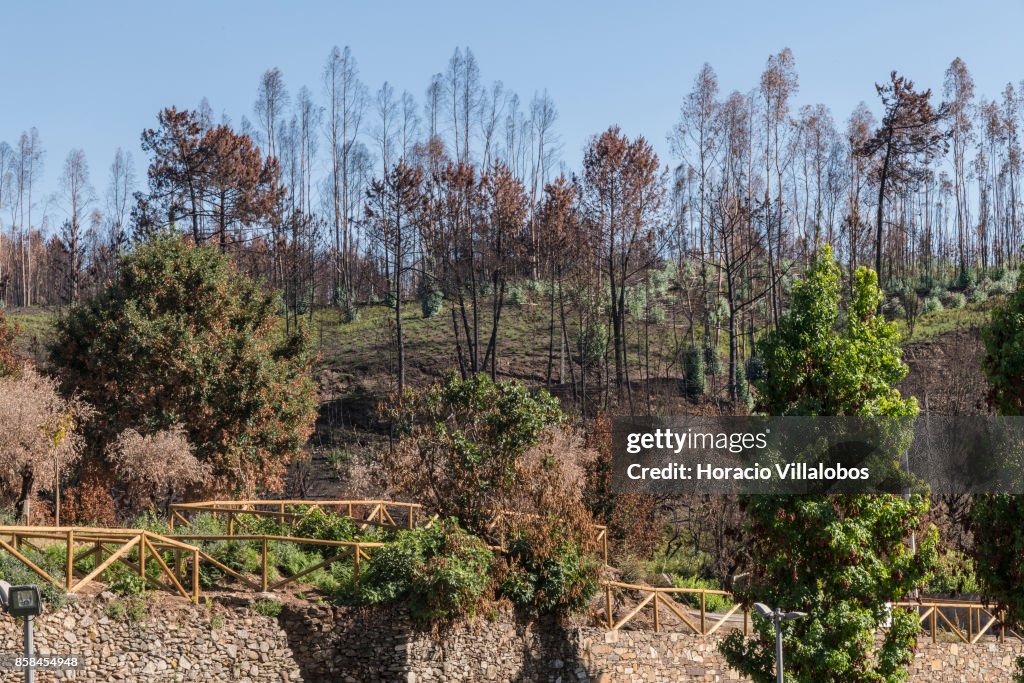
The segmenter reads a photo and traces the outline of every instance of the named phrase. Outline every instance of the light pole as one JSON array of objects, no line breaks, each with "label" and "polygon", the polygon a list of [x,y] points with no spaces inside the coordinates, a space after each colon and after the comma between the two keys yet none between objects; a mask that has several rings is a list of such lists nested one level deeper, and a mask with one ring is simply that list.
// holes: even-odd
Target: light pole
[{"label": "light pole", "polygon": [[38,587],[34,585],[11,586],[7,581],[0,581],[0,607],[13,617],[24,617],[24,639],[25,679],[26,683],[33,683],[35,679],[32,659],[35,655],[33,640],[33,617],[42,614],[42,602]]},{"label": "light pole", "polygon": [[767,620],[771,620],[774,625],[776,640],[776,679],[777,683],[784,683],[783,652],[783,643],[781,626],[782,622],[795,620],[808,616],[805,612],[794,611],[784,612],[779,608],[772,609],[763,603],[755,603],[754,606],[755,611],[758,615]]}]

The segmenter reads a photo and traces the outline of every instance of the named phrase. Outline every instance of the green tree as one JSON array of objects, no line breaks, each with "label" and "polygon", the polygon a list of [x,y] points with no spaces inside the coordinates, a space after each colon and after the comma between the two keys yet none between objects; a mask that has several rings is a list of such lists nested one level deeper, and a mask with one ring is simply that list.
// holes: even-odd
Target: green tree
[{"label": "green tree", "polygon": [[[1024,508],[1024,502],[1019,496],[1002,494],[977,495],[972,503],[971,524],[974,537],[974,558],[976,569],[988,595],[995,599],[1011,621],[1024,622]],[[991,323],[981,331],[986,348],[981,364],[990,384],[989,400],[1001,415],[1024,415],[1024,290],[1018,287],[1005,304],[993,309]],[[1018,659],[1017,681],[1024,683],[1024,657]]]},{"label": "green tree", "polygon": [[237,273],[226,256],[213,247],[195,246],[176,235],[160,234],[123,258],[117,279],[94,298],[76,306],[59,321],[51,355],[64,389],[98,408],[86,428],[94,459],[102,459],[105,448],[124,430],[132,428],[146,434],[182,425],[197,459],[211,469],[206,493],[243,493],[280,489],[286,466],[311,433],[316,407],[314,388],[309,371],[312,359],[304,334],[283,334],[278,320],[279,298],[262,290],[261,285]]},{"label": "green tree", "polygon": [[504,504],[521,483],[519,466],[525,453],[539,442],[545,430],[564,421],[564,416],[556,399],[543,390],[534,395],[521,382],[495,382],[485,375],[478,374],[464,380],[450,372],[446,380],[422,390],[407,390],[401,399],[383,412],[395,424],[401,435],[390,463],[393,477],[400,487],[415,495],[439,512],[453,516],[471,533],[486,533],[493,520],[493,510],[506,508]]},{"label": "green tree", "polygon": [[[976,571],[983,584],[986,594],[992,598],[1006,614],[1008,621],[1020,623],[1024,620],[1024,522],[1024,501],[1017,495],[990,494],[976,496],[973,501],[970,517],[974,541],[973,555]],[[1017,683],[1024,683],[1024,657],[1017,657],[1018,670],[1014,679]]]},{"label": "green tree", "polygon": [[[741,600],[807,612],[806,618],[783,625],[787,680],[806,682],[904,682],[919,627],[915,614],[900,610],[888,610],[885,603],[905,597],[935,563],[937,538],[933,528],[920,536],[916,553],[905,544],[911,533],[920,532],[928,503],[922,496],[864,495],[828,496],[748,496],[744,501],[752,543],[753,570],[749,587],[739,592]],[[807,272],[806,280],[794,286],[791,312],[758,344],[757,355],[765,361],[765,375],[756,382],[762,410],[777,415],[911,416],[917,413],[916,400],[902,398],[894,384],[908,371],[901,358],[895,326],[876,314],[881,295],[873,272],[863,267],[854,273],[851,299],[841,314],[841,273],[828,247]],[[760,683],[774,681],[774,634],[772,624],[758,618],[752,639],[734,631],[720,646],[730,665]],[[891,624],[876,645],[879,628],[891,619]]]},{"label": "green tree", "polygon": [[558,401],[544,390],[531,394],[520,381],[496,382],[482,372],[463,380],[451,372],[445,382],[420,390],[409,390],[384,413],[393,420],[401,435],[386,464],[395,487],[425,503],[432,511],[453,517],[470,532],[509,551],[502,556],[502,592],[520,606],[543,612],[570,612],[583,608],[597,589],[600,569],[591,514],[584,503],[583,482],[578,473],[595,454],[579,445],[578,435],[566,428]]},{"label": "green tree", "polygon": [[981,330],[986,352],[982,358],[982,367],[990,385],[989,399],[999,413],[1005,415],[1024,415],[1024,291],[1019,286],[1003,305],[995,307],[992,312],[990,324]]}]

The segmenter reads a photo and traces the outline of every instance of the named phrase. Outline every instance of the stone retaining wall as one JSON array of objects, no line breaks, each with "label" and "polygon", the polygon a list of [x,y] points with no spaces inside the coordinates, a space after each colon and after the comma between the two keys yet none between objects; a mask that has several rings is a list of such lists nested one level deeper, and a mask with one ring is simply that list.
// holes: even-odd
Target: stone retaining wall
[{"label": "stone retaining wall", "polygon": [[[260,682],[337,681],[347,683],[399,682],[404,683],[520,683],[732,681],[744,680],[726,667],[716,648],[721,637],[697,638],[687,634],[640,631],[605,632],[591,627],[564,627],[552,620],[524,620],[505,610],[436,634],[415,629],[403,609],[351,608],[302,603],[284,604],[278,617],[261,616],[246,605],[251,598],[230,598],[207,607],[164,598],[133,615],[125,603],[108,597],[104,600],[83,600],[37,619],[37,648],[40,653],[85,656],[85,671],[62,674],[39,672],[36,680],[125,681],[221,681]],[[1010,682],[1016,657],[1024,652],[1020,642],[974,644],[922,642],[915,657],[910,680],[919,683]],[[7,616],[0,618],[0,652],[19,652],[21,647],[21,627]],[[0,681],[21,681],[21,673],[0,672]]]},{"label": "stone retaining wall", "polygon": [[[260,615],[249,609],[228,608],[219,605],[195,606],[183,600],[162,600],[158,603],[141,602],[135,609],[129,601],[112,599],[108,594],[107,599],[73,601],[59,611],[46,613],[35,619],[35,649],[38,654],[85,656],[85,668],[80,671],[36,671],[36,682],[59,680],[98,681],[236,681],[240,683],[283,682],[293,683],[302,679],[284,633],[275,618]],[[0,652],[23,652],[22,626],[4,614],[0,619]],[[0,681],[22,681],[22,672],[0,671]]]}]

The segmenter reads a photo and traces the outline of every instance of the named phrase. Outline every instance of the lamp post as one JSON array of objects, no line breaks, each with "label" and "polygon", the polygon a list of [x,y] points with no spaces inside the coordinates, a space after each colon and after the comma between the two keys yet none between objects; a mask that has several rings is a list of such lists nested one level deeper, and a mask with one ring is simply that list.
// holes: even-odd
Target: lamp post
[{"label": "lamp post", "polygon": [[783,650],[783,643],[781,626],[782,622],[796,620],[807,616],[805,612],[794,611],[784,612],[778,607],[773,609],[762,603],[755,603],[754,606],[755,611],[758,615],[767,620],[771,620],[774,626],[776,638],[776,679],[777,683],[784,683]]},{"label": "lamp post", "polygon": [[13,617],[24,617],[24,657],[27,661],[25,669],[25,683],[35,683],[34,670],[31,665],[31,660],[34,655],[33,634],[33,617],[42,614],[42,602],[38,587],[34,585],[11,586],[7,581],[0,581],[0,607]]}]

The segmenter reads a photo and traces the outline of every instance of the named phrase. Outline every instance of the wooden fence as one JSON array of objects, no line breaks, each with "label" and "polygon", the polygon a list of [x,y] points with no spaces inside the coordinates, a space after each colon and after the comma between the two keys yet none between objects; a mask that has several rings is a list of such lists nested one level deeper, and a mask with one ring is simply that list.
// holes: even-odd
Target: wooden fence
[{"label": "wooden fence", "polygon": [[[70,593],[77,593],[118,563],[128,567],[150,586],[177,593],[196,602],[200,598],[199,569],[203,564],[214,567],[254,590],[264,592],[279,589],[338,561],[351,557],[353,562],[354,581],[358,583],[362,562],[369,559],[369,551],[385,544],[377,542],[349,542],[260,534],[205,535],[201,534],[166,536],[142,529],[118,529],[104,528],[0,526],[0,546],[45,581]],[[275,542],[331,547],[335,551],[320,562],[297,573],[271,582],[270,545]],[[216,541],[257,542],[261,549],[259,576],[257,581],[229,567],[196,544]],[[55,544],[63,546],[66,558],[63,577],[56,577],[33,561],[23,552],[26,546],[43,553],[41,544]],[[159,568],[156,578],[147,572],[147,561],[156,563]],[[93,558],[92,567],[85,569],[79,566],[89,558]],[[171,557],[170,561],[164,559],[164,553]]]},{"label": "wooden fence", "polygon": [[[388,528],[400,528],[411,529],[417,526],[429,526],[437,520],[437,516],[426,517],[421,504],[381,500],[264,500],[212,501],[172,504],[169,508],[168,528],[172,532],[181,524],[190,526],[195,515],[205,513],[226,521],[228,535],[235,536],[238,528],[245,534],[246,516],[267,517],[277,519],[293,526],[315,510],[322,510],[352,518],[362,528],[371,525]],[[601,553],[605,566],[609,560],[609,543],[607,526],[594,524],[593,528],[595,535],[594,540]],[[528,513],[502,511],[492,511],[493,518],[487,529],[494,530],[505,517],[515,517],[528,519],[537,517]]]},{"label": "wooden fence", "polygon": [[[177,534],[172,537],[141,529],[109,528],[0,526],[0,546],[45,581],[70,593],[78,593],[117,563],[127,566],[149,586],[177,593],[195,602],[200,598],[200,567],[206,563],[250,588],[262,592],[278,590],[336,562],[352,558],[354,579],[358,583],[362,564],[381,543],[313,539],[283,535],[235,533],[234,518],[239,528],[244,525],[244,514],[288,515],[291,520],[306,513],[257,509],[267,501],[239,501],[237,507],[208,504],[188,504],[178,520],[187,523],[191,512],[202,511],[226,515],[231,534]],[[605,613],[596,619],[601,626],[614,631],[632,624],[645,627],[637,621],[649,612],[654,632],[676,628],[704,638],[723,630],[742,629],[746,636],[750,631],[750,613],[726,591],[694,588],[657,587],[613,581],[604,581]],[[892,608],[916,611],[924,637],[952,639],[971,645],[987,639],[1024,641],[1020,628],[1006,623],[998,612],[980,602],[923,600],[895,602]],[[271,581],[270,543],[316,545],[332,549],[322,561],[295,574]],[[259,571],[256,578],[238,572],[205,551],[201,544],[221,541],[258,543],[261,550]],[[387,506],[403,506],[409,522],[419,505],[381,501],[341,501],[340,505],[367,506],[373,522],[383,526],[399,526]],[[44,553],[43,544],[59,544],[65,551],[64,576],[54,576],[25,554],[26,547]],[[729,606],[716,612],[709,609],[709,598],[726,599]],[[630,603],[616,598],[627,592],[637,599],[619,616],[617,609]],[[689,606],[676,598],[687,594],[697,606]],[[160,568],[154,577],[147,569],[153,562]],[[93,562],[87,567],[80,566],[91,558]],[[338,500],[323,504],[338,505]]]},{"label": "wooden fence", "polygon": [[413,503],[378,500],[247,500],[233,501],[216,500],[200,502],[171,504],[169,508],[168,529],[173,532],[177,524],[191,525],[194,514],[208,513],[216,519],[226,519],[229,534],[234,534],[236,525],[241,526],[239,519],[244,516],[268,517],[293,525],[312,512],[319,510],[343,515],[358,521],[363,528],[369,525],[385,527],[413,529],[423,518],[423,506]]},{"label": "wooden fence", "polygon": [[[253,589],[262,592],[277,590],[313,572],[326,567],[349,556],[353,559],[354,582],[359,583],[361,561],[370,559],[367,550],[382,547],[385,543],[377,542],[357,542],[311,539],[297,537],[261,534],[209,535],[201,534],[177,534],[176,538],[196,543],[226,541],[236,541],[258,542],[261,548],[260,561],[260,579],[259,583],[225,565],[200,549],[200,558]],[[333,553],[322,561],[295,574],[270,583],[269,546],[272,542],[290,543],[308,545],[317,545],[335,549]]]},{"label": "wooden fence", "polygon": [[[190,592],[182,585],[183,574],[170,568],[160,553],[169,552],[180,558],[191,559],[193,568],[199,567],[202,550],[181,541],[141,529],[116,529],[112,528],[0,526],[0,546],[44,580],[70,593],[77,593],[99,577],[116,562],[126,565],[138,574],[148,584],[180,594],[195,601],[199,599],[199,571],[193,570]],[[58,579],[32,561],[23,552],[25,545],[43,553],[38,542],[57,543],[64,545],[66,557],[63,578]],[[166,581],[147,575],[147,559],[155,561],[160,569],[158,576]],[[88,571],[77,566],[93,557],[92,567]],[[136,549],[137,564],[129,561],[129,552]],[[179,559],[178,566],[184,563]]]},{"label": "wooden fence", "polygon": [[[609,630],[619,630],[649,613],[654,632],[666,631],[666,626],[701,637],[710,636],[721,630],[742,629],[745,636],[750,634],[750,610],[735,602],[729,592],[720,590],[690,588],[656,587],[605,580],[604,584],[605,611],[603,615],[595,615],[595,620],[600,626]],[[892,604],[893,609],[905,609],[917,612],[923,636],[934,641],[951,638],[972,646],[987,637],[1003,642],[1008,638],[1024,642],[1024,636],[1018,626],[1006,623],[998,612],[981,603],[955,600],[944,601],[924,599],[919,601],[903,601]],[[618,595],[627,591],[635,594],[637,601],[621,617],[615,613],[619,604],[626,605],[625,601],[617,600]],[[707,608],[710,596],[728,599],[729,607],[723,611],[713,612]],[[689,594],[699,606],[692,607],[682,603],[674,597]],[[642,629],[647,625],[637,623]]]},{"label": "wooden fence", "polygon": [[[218,500],[170,505],[167,536],[143,529],[105,528],[0,526],[0,549],[5,550],[46,581],[73,594],[98,579],[116,562],[129,567],[148,585],[175,592],[198,601],[200,567],[206,564],[252,589],[265,592],[279,589],[346,558],[352,559],[354,581],[359,582],[362,562],[369,559],[371,551],[385,544],[378,542],[340,541],[258,533],[252,527],[252,517],[277,519],[292,529],[308,515],[318,510],[350,517],[361,529],[371,525],[396,529],[430,526],[438,517],[425,517],[422,505],[414,503],[362,499],[354,500]],[[291,576],[273,578],[270,559],[272,542],[330,547],[323,560]],[[222,542],[256,543],[260,550],[259,570],[255,578],[233,569],[207,551],[204,544]],[[64,578],[57,579],[22,552],[24,545],[43,553],[39,543],[64,545],[67,559]],[[197,515],[203,513],[226,522],[226,534],[187,533]],[[596,539],[607,565],[608,555],[607,528],[595,525]],[[156,563],[160,569],[156,578],[146,571],[147,561]],[[89,572],[79,566],[89,558],[96,558]],[[495,515],[495,525],[504,516],[515,514],[502,512]],[[186,576],[191,576],[190,590],[186,590]]]}]

